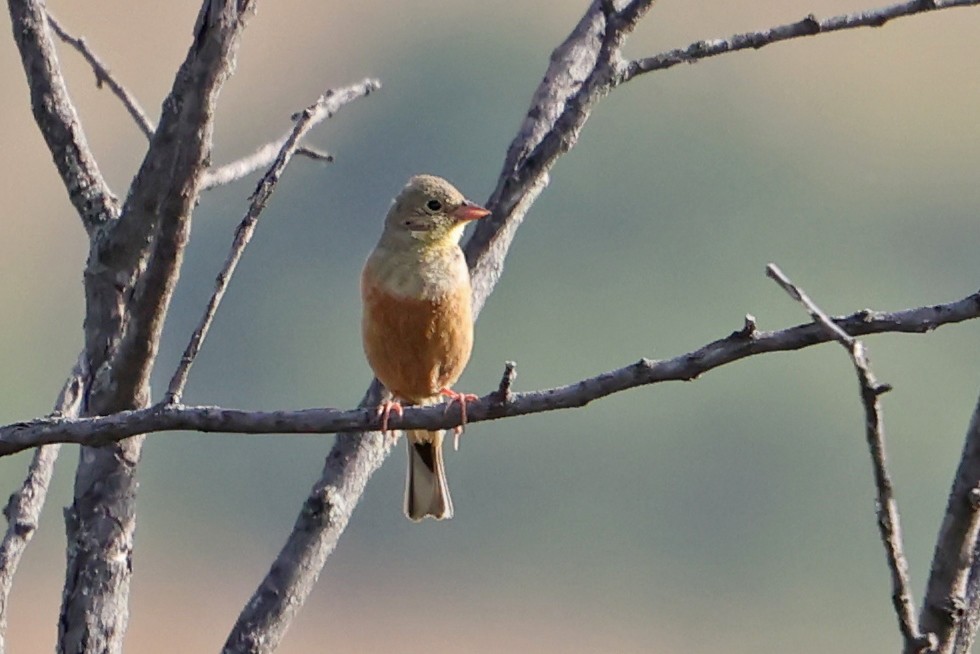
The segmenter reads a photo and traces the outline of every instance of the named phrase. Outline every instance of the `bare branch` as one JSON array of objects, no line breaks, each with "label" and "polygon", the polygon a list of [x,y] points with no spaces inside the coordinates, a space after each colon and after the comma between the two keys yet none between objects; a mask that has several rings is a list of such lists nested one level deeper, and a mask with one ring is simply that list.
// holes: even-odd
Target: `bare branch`
[{"label": "bare branch", "polygon": [[[287,137],[283,137],[259,147],[256,151],[247,156],[207,172],[201,190],[208,190],[237,181],[272,163],[275,159]],[[308,147],[298,147],[295,153],[317,161],[332,162],[334,157],[328,153],[318,151]]]},{"label": "bare branch", "polygon": [[[625,67],[620,50],[624,38],[652,5],[652,0],[632,0],[617,10],[615,0],[594,0],[568,38],[553,53],[543,82],[539,85],[520,131],[509,148],[498,183],[486,205],[493,215],[481,221],[465,248],[473,289],[474,316],[478,314],[501,274],[506,253],[523,218],[548,181],[549,171],[558,158],[573,147],[596,102],[622,81]],[[366,483],[388,453],[386,441],[373,432],[338,437],[319,480],[313,486],[287,542],[236,623],[225,645],[224,652],[268,652],[275,649],[292,617],[304,601],[325,560],[335,546]],[[369,392],[364,403],[377,403],[378,394]]]},{"label": "bare branch", "polygon": [[[382,465],[392,448],[393,439],[385,438],[378,432],[338,434],[334,445],[326,459],[322,473],[305,500],[290,534],[269,570],[243,609],[222,649],[223,654],[238,652],[273,652],[277,647],[286,628],[310,593],[327,558],[335,548],[371,475]],[[376,407],[381,398],[381,386],[374,381],[362,400],[361,407]]]},{"label": "bare branch", "polygon": [[116,80],[107,67],[101,60],[88,46],[83,38],[74,37],[65,30],[49,11],[47,16],[50,27],[59,38],[77,50],[93,69],[96,77],[96,84],[100,89],[104,83],[117,96],[136,123],[138,127],[148,139],[152,137],[155,127],[142,109],[137,99],[124,87]]},{"label": "bare branch", "polygon": [[902,540],[898,509],[887,464],[883,418],[879,401],[880,395],[892,389],[888,384],[879,384],[872,373],[865,348],[862,343],[847,333],[816,305],[800,288],[793,284],[775,264],[768,264],[766,271],[789,295],[804,306],[815,322],[848,351],[858,378],[862,402],[865,410],[866,436],[871,455],[877,493],[876,504],[879,529],[892,579],[892,599],[904,641],[906,654],[919,653],[930,649],[937,643],[934,633],[923,636],[917,623],[908,570],[908,564]]},{"label": "bare branch", "polygon": [[[14,576],[24,551],[36,532],[61,444],[52,444],[37,448],[28,469],[28,473],[20,489],[11,495],[3,512],[9,525],[0,545],[0,652],[5,651],[5,639],[8,613],[7,607]],[[84,357],[80,356],[73,371],[65,383],[54,406],[54,414],[60,417],[71,419],[79,416],[84,383]]]},{"label": "bare branch", "polygon": [[[965,598],[964,615],[956,624],[952,647],[946,649],[954,654],[969,654],[972,649],[980,623],[980,539],[975,537],[972,546]],[[968,439],[980,440],[980,402],[979,400],[971,420]],[[975,511],[980,510],[980,487],[971,490],[970,497],[971,503]],[[955,581],[959,581],[961,573],[957,572],[952,577]]]},{"label": "bare branch", "polygon": [[978,621],[978,600],[976,596],[978,557],[978,531],[980,527],[980,502],[976,501],[980,485],[980,402],[979,400],[966,435],[963,451],[947,504],[945,516],[940,529],[933,557],[930,577],[927,584],[924,603],[920,617],[922,629],[936,633],[940,644],[936,652],[968,652],[976,633]]},{"label": "bare branch", "polygon": [[471,271],[475,314],[479,313],[501,274],[507,251],[525,215],[549,181],[549,171],[556,161],[573,147],[595,104],[619,82],[622,63],[620,48],[626,37],[652,4],[652,0],[633,0],[618,13],[610,0],[594,0],[572,32],[553,52],[544,79],[536,91],[519,133],[510,146],[496,187],[486,205],[493,213],[480,221],[464,249]]},{"label": "bare branch", "polygon": [[258,183],[245,216],[237,227],[231,248],[224,265],[216,279],[215,288],[204,313],[185,350],[177,368],[170,381],[163,403],[172,404],[180,402],[189,372],[204,340],[236,267],[255,230],[259,216],[275,189],[281,176],[294,153],[298,151],[300,140],[320,121],[335,114],[341,107],[380,88],[380,81],[366,78],[360,83],[339,89],[329,90],[319,97],[317,101],[300,114],[293,128],[281,144],[272,166]]},{"label": "bare branch", "polygon": [[[232,70],[245,19],[255,9],[252,2],[208,1],[204,5],[198,37],[177,74],[170,96],[164,104],[161,121],[127,198],[120,219],[104,243],[100,243],[99,254],[117,264],[132,266],[136,276],[127,308],[129,321],[121,342],[112,359],[113,383],[134,388],[146,381],[154,359],[164,316],[178,276],[184,250],[189,234],[191,212],[197,201],[210,153],[214,114],[218,93]],[[115,254],[123,260],[115,262]]]},{"label": "bare branch", "polygon": [[[118,220],[93,235],[85,276],[86,312],[85,350],[92,379],[84,415],[102,415],[145,406],[149,400],[149,375],[155,359],[164,318],[178,276],[189,231],[191,211],[196,204],[211,145],[214,111],[218,92],[232,71],[238,44],[255,0],[205,0],[198,17],[194,38],[163,107],[160,120]],[[136,470],[141,454],[143,437],[138,435],[104,448],[83,448],[77,467],[72,505],[65,512],[67,551],[65,584],[59,621],[59,652],[99,651],[113,654],[121,651],[127,623],[135,521]]]},{"label": "bare branch", "polygon": [[[260,147],[254,152],[247,156],[209,171],[205,175],[201,190],[208,191],[216,187],[235,182],[271,164],[275,161],[283,145],[289,137],[289,133]],[[333,155],[307,146],[296,147],[296,154],[318,161],[333,162]],[[316,123],[331,116],[325,115],[318,117]]]},{"label": "bare branch", "polygon": [[[107,444],[135,434],[179,430],[257,434],[283,433],[312,434],[363,432],[380,429],[380,419],[372,403],[350,410],[325,408],[290,411],[255,412],[217,407],[160,405],[145,409],[71,420],[57,417],[38,419],[0,427],[0,457],[39,445],[53,443]],[[741,359],[770,352],[798,350],[839,338],[817,324],[805,324],[778,331],[760,333],[751,325],[693,351],[667,360],[645,360],[557,388],[522,393],[507,391],[506,401],[502,401],[501,388],[508,389],[514,371],[509,362],[499,388],[467,405],[468,424],[484,421],[556,410],[581,407],[597,399],[640,386],[671,381],[690,381],[706,372]],[[858,312],[849,316],[830,319],[848,336],[882,333],[924,333],[939,327],[980,317],[980,291],[954,303],[928,306],[891,313]],[[403,416],[392,416],[389,421],[393,429],[446,429],[459,425],[459,413],[445,414],[442,405],[427,407],[406,407]]]},{"label": "bare branch", "polygon": [[43,3],[38,0],[7,0],[11,16],[14,39],[18,46],[30,91],[33,114],[72,203],[88,233],[92,235],[96,229],[113,221],[119,214],[119,204],[103,177],[89,148],[77,114],[70,100],[53,44]]},{"label": "bare branch", "polygon": [[[548,172],[559,156],[572,148],[596,101],[613,87],[621,59],[619,48],[624,38],[651,5],[653,0],[632,0],[619,14],[610,0],[594,0],[566,41],[553,52],[549,68],[533,99],[518,136],[510,146],[497,186],[486,206],[493,214],[481,221],[465,248],[473,289],[474,316],[478,314],[500,276],[507,250],[524,216],[548,182]],[[285,545],[237,621],[225,644],[224,652],[271,652],[277,647],[289,623],[304,602],[327,557],[332,552],[370,476],[381,465],[390,450],[390,443],[375,432],[338,435],[319,480],[315,482]],[[380,396],[375,382],[362,401],[362,406],[376,406]]]},{"label": "bare branch", "polygon": [[644,73],[670,68],[682,63],[694,63],[702,59],[745,49],[758,49],[770,44],[801,37],[861,27],[880,27],[893,19],[944,9],[980,5],[980,0],[909,0],[904,2],[872,10],[841,15],[821,20],[811,14],[799,21],[759,31],[734,35],[726,39],[717,39],[693,43],[686,48],[672,50],[653,56],[631,61],[624,67],[619,82],[625,82]]},{"label": "bare branch", "polygon": [[[86,353],[93,363],[94,387],[88,413],[108,413],[141,406],[147,399],[146,380],[156,352],[160,327],[179,269],[191,208],[210,177],[203,167],[210,141],[211,103],[229,69],[213,61],[231,61],[244,18],[253,5],[249,0],[205,0],[191,52],[165,105],[161,123],[117,225],[95,237],[86,276],[87,316]],[[511,147],[490,203],[495,216],[481,224],[465,249],[472,272],[475,310],[479,311],[500,276],[506,252],[519,224],[547,182],[550,168],[559,157],[573,147],[596,102],[618,84],[644,71],[623,62],[619,46],[653,0],[595,0],[569,38],[557,50],[521,130]],[[283,550],[229,637],[225,651],[269,651],[275,647],[344,529],[369,477],[387,455],[391,444],[374,433],[340,434]],[[792,332],[800,338],[791,349],[829,340],[826,334],[801,327],[770,335],[758,334],[749,323],[741,331],[683,357],[664,362],[647,361],[540,395],[509,393],[510,375],[498,390],[508,403],[494,393],[473,408],[471,421],[507,415],[523,402],[543,402],[541,410],[579,405],[619,390],[620,384],[659,382],[680,371],[692,378],[716,366],[753,354],[757,343]],[[139,455],[139,438],[115,447],[85,452],[93,460],[80,468],[76,483],[76,504],[68,515],[70,548],[81,545],[78,502],[92,502],[80,512],[93,518],[95,506],[106,505],[123,526],[102,532],[122,542],[121,552],[108,553],[106,537],[94,538],[102,562],[110,555],[128,565],[131,553],[133,474]],[[67,585],[62,625],[83,621],[87,615],[113,612],[123,617],[114,625],[95,625],[96,631],[125,624],[125,605],[93,602],[87,609]],[[96,568],[69,561],[68,575],[94,587]],[[153,408],[154,421],[195,409],[171,406]],[[447,420],[432,409],[432,416],[407,411],[403,423]],[[373,413],[358,411],[356,430],[371,429]],[[376,383],[361,406],[377,403]],[[94,445],[113,432],[109,429],[85,441]],[[217,427],[236,418],[228,413],[217,416]],[[121,633],[104,648],[117,651],[121,637]],[[115,577],[107,593],[119,597]],[[943,322],[908,329],[923,332]],[[923,0],[915,5],[935,9],[934,3]],[[102,648],[99,632],[90,643]],[[181,92],[195,88],[197,98]]]},{"label": "bare branch", "polygon": [[303,156],[314,161],[320,161],[326,163],[332,163],[334,160],[334,156],[328,152],[317,149],[310,146],[299,146],[295,153],[298,156]]},{"label": "bare branch", "polygon": [[512,398],[512,386],[517,376],[516,369],[516,362],[508,361],[505,364],[505,369],[495,394],[496,401],[502,404],[510,402]]}]

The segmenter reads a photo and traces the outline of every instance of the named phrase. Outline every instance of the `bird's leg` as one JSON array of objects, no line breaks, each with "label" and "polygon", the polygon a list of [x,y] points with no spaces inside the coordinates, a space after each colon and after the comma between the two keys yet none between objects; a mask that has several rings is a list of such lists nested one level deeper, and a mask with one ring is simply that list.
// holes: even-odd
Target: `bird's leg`
[{"label": "bird's leg", "polygon": [[454,450],[458,450],[460,436],[462,435],[467,421],[467,402],[477,401],[480,396],[469,393],[460,393],[449,388],[444,388],[440,390],[440,394],[449,398],[444,411],[447,413],[454,402],[459,402],[461,409],[461,424],[453,428],[454,436]]},{"label": "bird's leg", "polygon": [[401,418],[403,415],[403,408],[399,402],[393,399],[385,399],[379,405],[377,411],[377,415],[381,417],[382,422],[381,427],[381,432],[386,435],[389,432],[388,423],[391,412],[394,411]]}]

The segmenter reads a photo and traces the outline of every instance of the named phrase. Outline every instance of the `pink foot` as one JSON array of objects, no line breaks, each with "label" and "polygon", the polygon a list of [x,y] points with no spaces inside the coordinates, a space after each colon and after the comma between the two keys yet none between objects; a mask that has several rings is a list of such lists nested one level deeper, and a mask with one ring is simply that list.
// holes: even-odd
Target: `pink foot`
[{"label": "pink foot", "polygon": [[461,424],[453,429],[454,435],[454,450],[458,451],[460,437],[464,430],[467,420],[467,402],[475,401],[479,399],[478,395],[467,393],[460,393],[448,388],[444,388],[440,390],[440,394],[449,398],[444,411],[448,412],[450,408],[455,402],[459,402],[461,409]]},{"label": "pink foot", "polygon": [[390,415],[393,411],[401,418],[403,415],[403,408],[400,403],[394,400],[385,400],[378,406],[377,415],[381,417],[381,430],[383,434],[387,434],[389,430],[388,423]]}]

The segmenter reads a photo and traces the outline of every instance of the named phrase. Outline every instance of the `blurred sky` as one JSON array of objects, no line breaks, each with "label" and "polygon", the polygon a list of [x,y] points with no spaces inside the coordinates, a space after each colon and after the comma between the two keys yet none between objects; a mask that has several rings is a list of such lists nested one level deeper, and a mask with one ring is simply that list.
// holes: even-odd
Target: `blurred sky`
[{"label": "blurred sky", "polygon": [[[446,523],[411,524],[400,515],[405,456],[401,446],[371,482],[349,528],[280,651],[421,652],[890,652],[899,647],[887,572],[875,525],[871,476],[855,379],[843,350],[827,346],[745,360],[693,382],[636,389],[579,410],[473,425],[447,464],[458,517]],[[980,10],[960,9],[733,54],[638,78],[603,101],[517,235],[503,278],[479,319],[474,357],[458,388],[483,394],[495,387],[505,359],[518,361],[518,391],[559,385],[646,357],[673,357],[732,332],[750,312],[766,330],[807,321],[801,311],[762,272],[774,260],[828,312],[903,308],[958,299],[978,289],[980,115]],[[295,159],[262,219],[191,376],[186,401],[249,408],[354,407],[371,377],[359,343],[358,274],[392,196],[412,173],[431,172],[448,177],[476,202],[485,200],[552,50],[576,23],[586,1],[279,2],[262,2],[245,35],[236,72],[221,96],[213,159],[222,164],[285,132],[291,115],[326,89],[377,75],[385,87],[315,130],[309,141],[337,156],[330,166]],[[148,438],[143,463],[128,652],[215,651],[288,533],[332,437],[161,434]],[[0,242],[0,423],[46,414],[80,347],[85,238],[32,120],[16,47],[8,36],[0,47],[5,236]],[[977,395],[976,323],[925,334],[868,338],[878,378],[896,386],[884,402],[892,463],[918,600],[964,432]],[[84,36],[154,117],[190,41],[196,1],[48,3],[69,31]],[[873,7],[857,0],[660,1],[627,44],[632,57],[799,19]],[[38,536],[24,560],[12,600],[9,651],[51,651],[65,555],[61,507],[69,503],[76,448],[65,448]],[[203,307],[255,180],[204,195],[153,382],[162,389]],[[123,197],[146,145],[126,114],[74,52],[58,49],[91,146],[115,192]],[[0,462],[1,493],[15,490],[29,461],[26,453]]]}]

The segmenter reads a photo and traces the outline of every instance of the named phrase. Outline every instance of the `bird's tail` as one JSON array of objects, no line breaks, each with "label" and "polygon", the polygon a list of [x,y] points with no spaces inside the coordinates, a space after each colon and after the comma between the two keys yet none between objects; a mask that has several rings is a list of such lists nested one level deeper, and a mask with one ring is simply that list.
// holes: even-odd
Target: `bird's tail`
[{"label": "bird's tail", "polygon": [[453,518],[453,507],[445,476],[442,447],[443,431],[431,432],[420,430],[406,431],[408,450],[408,469],[405,500],[405,512],[407,517],[415,522],[429,516],[439,520]]}]

